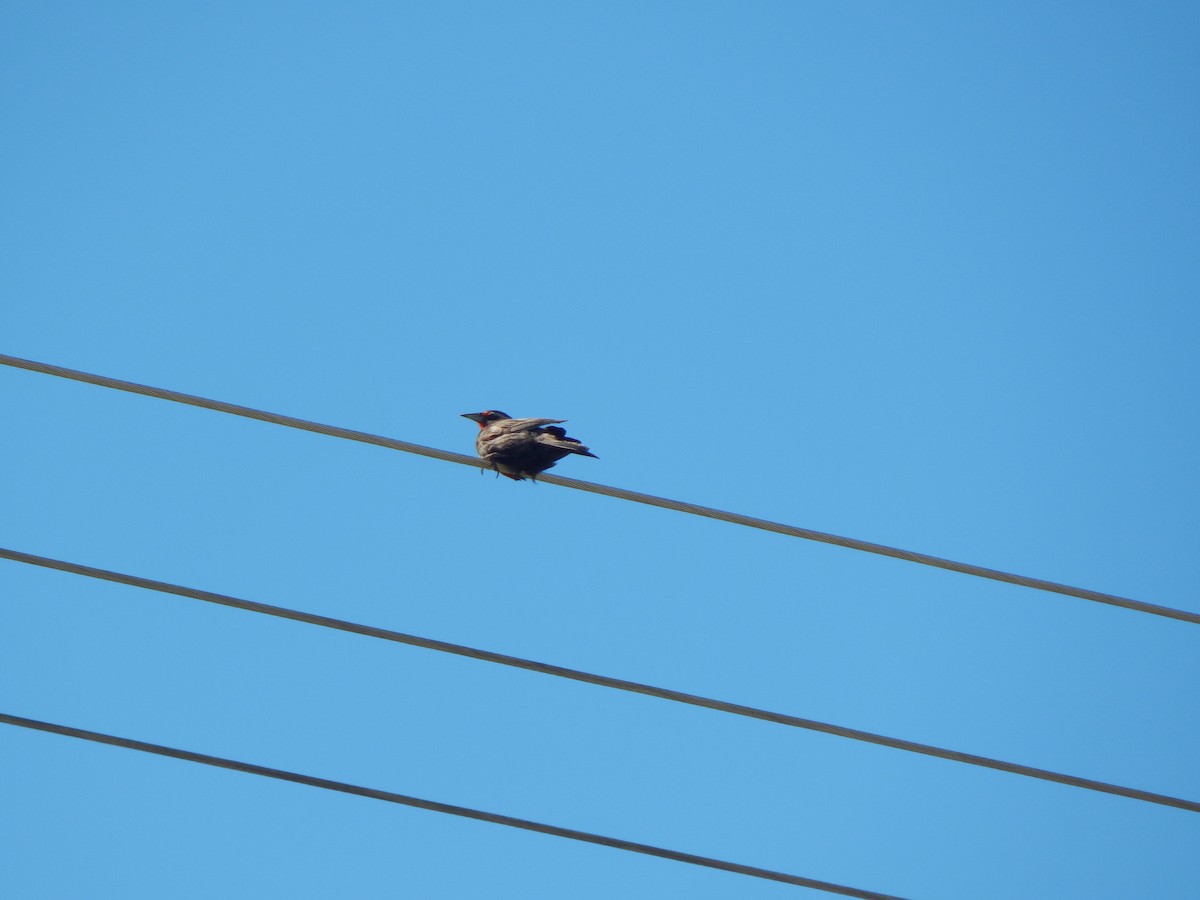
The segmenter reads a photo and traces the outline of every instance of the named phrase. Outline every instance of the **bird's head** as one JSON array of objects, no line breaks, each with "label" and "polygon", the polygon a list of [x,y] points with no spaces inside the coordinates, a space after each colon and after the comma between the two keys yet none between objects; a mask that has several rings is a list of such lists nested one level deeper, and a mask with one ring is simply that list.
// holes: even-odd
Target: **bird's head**
[{"label": "bird's head", "polygon": [[462,414],[465,418],[470,419],[478,423],[481,428],[485,427],[492,422],[512,418],[505,413],[493,410],[476,413]]}]

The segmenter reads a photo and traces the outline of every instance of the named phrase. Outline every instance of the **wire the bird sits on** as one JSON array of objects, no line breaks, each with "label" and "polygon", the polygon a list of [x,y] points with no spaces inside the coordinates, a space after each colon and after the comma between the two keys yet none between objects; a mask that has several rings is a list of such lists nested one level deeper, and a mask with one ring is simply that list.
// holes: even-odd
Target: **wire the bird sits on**
[{"label": "wire the bird sits on", "polygon": [[[794,537],[835,545],[1021,586],[1116,606],[1131,610],[1200,624],[1200,613],[1177,609],[1100,592],[945,559],[930,555],[771,521],[619,488],[553,475],[546,475],[538,481],[687,513]],[[12,367],[185,404],[298,429],[476,467],[486,467],[488,463],[478,458],[349,429],[314,422],[178,392],[1,354],[0,364]]]},{"label": "wire the bird sits on", "polygon": [[356,785],[195,752],[17,716],[0,712],[1,723],[226,769],[457,816],[658,857],[738,874],[869,900],[902,900],[897,897],[810,878],[716,859],[592,833]]},{"label": "wire the bird sits on", "polygon": [[948,749],[687,693],[508,655],[360,624],[187,587],[0,548],[1,558],[244,610],[470,658],[727,713],[813,731],[1043,780],[1200,813],[1200,802],[1159,794]]}]

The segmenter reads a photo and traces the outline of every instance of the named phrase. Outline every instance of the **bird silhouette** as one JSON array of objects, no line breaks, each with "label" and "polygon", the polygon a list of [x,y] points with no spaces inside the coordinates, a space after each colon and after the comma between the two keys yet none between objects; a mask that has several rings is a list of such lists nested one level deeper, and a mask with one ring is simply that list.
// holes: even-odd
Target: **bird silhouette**
[{"label": "bird silhouette", "polygon": [[554,466],[557,461],[571,454],[599,458],[578,440],[567,436],[565,429],[557,426],[567,420],[540,418],[512,418],[503,412],[488,410],[462,415],[480,424],[480,431],[476,439],[476,448],[479,456],[497,473],[518,481],[528,478],[535,481],[538,474]]}]

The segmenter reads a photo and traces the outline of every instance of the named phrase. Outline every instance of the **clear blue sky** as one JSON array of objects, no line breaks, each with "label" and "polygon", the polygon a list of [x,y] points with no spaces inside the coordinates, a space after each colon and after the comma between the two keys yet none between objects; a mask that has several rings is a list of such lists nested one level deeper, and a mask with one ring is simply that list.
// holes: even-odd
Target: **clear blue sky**
[{"label": "clear blue sky", "polygon": [[[475,427],[458,414],[488,408],[563,419],[601,458],[565,460],[560,473],[1197,611],[1200,166],[1196,101],[1200,15],[1194,3],[10,3],[0,9],[1,352],[471,453]],[[566,490],[482,477],[471,469],[3,368],[0,545],[1178,796],[1200,799],[1200,627]],[[915,898],[1195,898],[1199,815],[3,562],[0,566],[0,710]],[[786,897],[804,890],[4,726],[0,728],[0,893],[12,898]]]}]

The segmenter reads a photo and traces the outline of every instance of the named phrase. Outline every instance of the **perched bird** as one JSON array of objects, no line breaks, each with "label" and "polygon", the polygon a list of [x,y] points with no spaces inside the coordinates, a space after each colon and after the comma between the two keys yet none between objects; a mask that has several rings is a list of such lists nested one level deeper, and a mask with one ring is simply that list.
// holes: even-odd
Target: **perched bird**
[{"label": "perched bird", "polygon": [[496,472],[514,480],[523,480],[527,477],[535,481],[538,474],[554,466],[557,461],[570,454],[575,454],[598,458],[578,440],[567,436],[564,429],[556,426],[566,420],[535,418],[513,419],[503,412],[489,410],[482,412],[462,415],[480,424],[480,431],[476,440],[477,453]]}]

